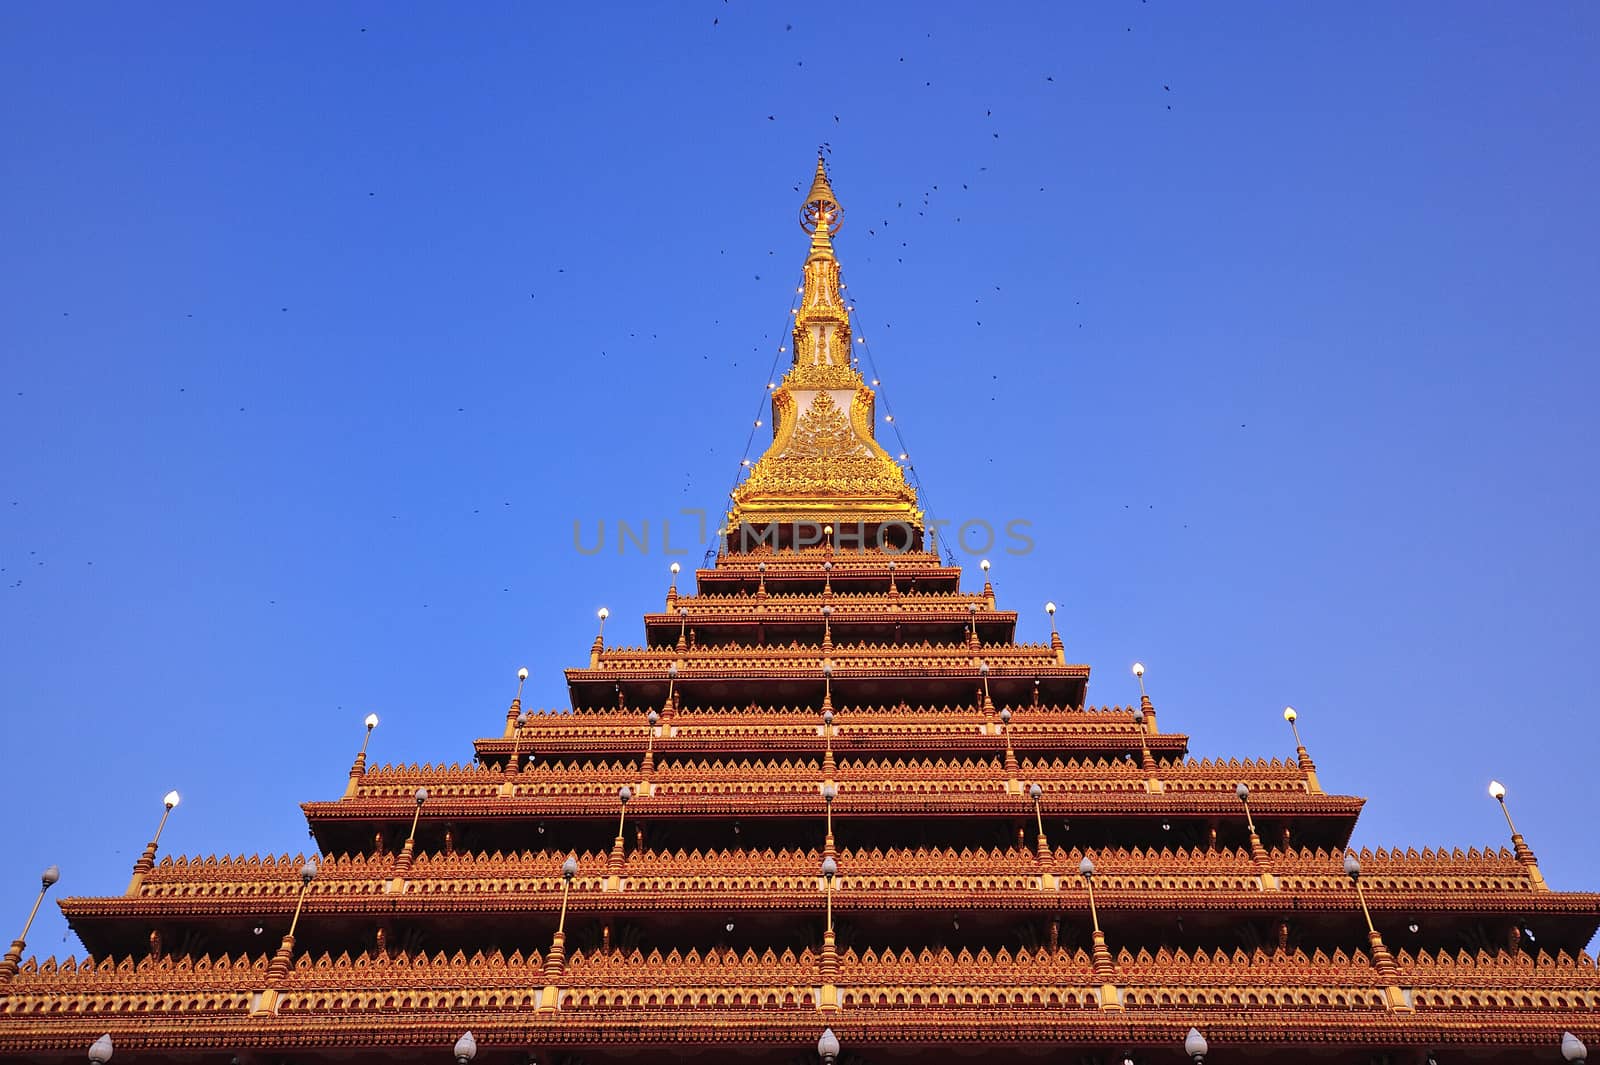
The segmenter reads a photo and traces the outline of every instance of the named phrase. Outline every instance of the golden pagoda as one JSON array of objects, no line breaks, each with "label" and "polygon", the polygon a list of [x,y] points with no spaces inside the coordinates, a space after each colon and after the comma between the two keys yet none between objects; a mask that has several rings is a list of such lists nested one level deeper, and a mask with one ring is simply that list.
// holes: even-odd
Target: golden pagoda
[{"label": "golden pagoda", "polygon": [[339,797],[304,803],[315,855],[158,857],[159,829],[121,895],[60,900],[89,957],[26,959],[26,929],[0,963],[0,1059],[42,1062],[443,1063],[622,1065],[650,1060],[889,1065],[936,1054],[962,1060],[1107,1065],[1312,1062],[1321,1065],[1508,1065],[1579,1060],[1600,1036],[1600,973],[1583,948],[1600,926],[1600,894],[1553,891],[1505,808],[1511,848],[1350,850],[1363,799],[1326,792],[1289,709],[1293,758],[1193,760],[1185,734],[1161,730],[1139,666],[1137,705],[1085,706],[1089,666],[1071,663],[1053,623],[1049,643],[1017,642],[1017,613],[1000,607],[986,566],[975,590],[924,541],[924,515],[899,463],[875,441],[874,391],[859,373],[834,245],[843,215],[821,161],[800,213],[809,243],[787,374],[772,388],[773,442],[734,493],[713,561],[645,618],[639,647],[592,642],[586,665],[566,671],[571,706],[526,712],[518,695],[466,765],[369,765],[374,716]]}]

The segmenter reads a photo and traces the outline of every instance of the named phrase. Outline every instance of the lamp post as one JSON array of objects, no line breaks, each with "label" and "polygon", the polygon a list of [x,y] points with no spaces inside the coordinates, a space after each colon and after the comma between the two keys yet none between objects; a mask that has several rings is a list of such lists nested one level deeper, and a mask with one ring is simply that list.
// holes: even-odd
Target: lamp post
[{"label": "lamp post", "polygon": [[163,798],[163,811],[156,832],[135,863],[131,879],[126,895],[136,895],[144,878],[153,867],[161,835],[170,813],[180,803],[180,794],[175,790],[171,790]]},{"label": "lamp post", "polygon": [[113,1057],[113,1043],[109,1034],[104,1034],[92,1042],[87,1051],[87,1059],[96,1065],[103,1065]]},{"label": "lamp post", "polygon": [[[1006,791],[1012,794],[1020,794],[1022,790],[1019,778],[1020,769],[1014,750],[1009,726],[1014,715],[1008,706],[999,712],[999,728],[1004,738],[1004,767],[1006,775]],[[993,710],[986,693],[985,701],[986,709]]]},{"label": "lamp post", "polygon": [[409,856],[414,852],[415,836],[419,822],[421,810],[429,797],[429,793],[425,787],[418,787],[414,793],[414,802],[415,806],[413,818],[403,849],[403,854]]},{"label": "lamp post", "polygon": [[890,560],[887,565],[889,576],[889,584],[888,591],[890,595],[898,595],[898,590],[896,580],[897,564],[895,560]]},{"label": "lamp post", "polygon": [[991,566],[989,559],[980,559],[980,568],[984,575],[983,594],[989,608],[994,609],[994,590],[989,577]]},{"label": "lamp post", "polygon": [[1368,931],[1368,938],[1374,967],[1387,982],[1386,995],[1389,1007],[1394,1012],[1410,1013],[1412,1009],[1399,985],[1399,970],[1394,960],[1372,920],[1361,880],[1362,871],[1359,859],[1353,852],[1347,852],[1343,862],[1344,871],[1354,885],[1363,917]]},{"label": "lamp post", "polygon": [[519,714],[514,718],[512,733],[514,744],[511,758],[505,764],[505,772],[509,774],[515,774],[520,772],[520,740],[525,718]]},{"label": "lamp post", "polygon": [[834,1065],[840,1052],[840,1044],[832,1029],[829,1027],[824,1029],[817,1045],[818,1053],[821,1065]]},{"label": "lamp post", "polygon": [[821,670],[825,684],[825,693],[822,705],[824,712],[828,713],[832,711],[831,694],[831,676],[833,669],[831,660],[825,658],[821,663]]},{"label": "lamp post", "polygon": [[466,1065],[474,1059],[477,1051],[476,1040],[469,1029],[461,1035],[455,1043],[452,1050],[456,1065]]},{"label": "lamp post", "polygon": [[767,568],[767,563],[763,561],[757,564],[758,582],[757,597],[766,597],[765,579],[765,575]]},{"label": "lamp post", "polygon": [[822,718],[825,741],[825,751],[823,763],[824,779],[830,782],[836,767],[831,744],[834,731],[834,712],[831,707],[824,710]]},{"label": "lamp post", "polygon": [[835,934],[832,922],[831,894],[833,883],[839,869],[835,858],[831,855],[824,858],[821,864],[821,873],[824,881],[825,897],[825,930],[820,969],[822,986],[819,1007],[824,1010],[837,1009],[837,952]]},{"label": "lamp post", "polygon": [[[831,580],[831,572],[833,568],[833,562],[830,560],[824,562],[822,566],[825,582],[823,591],[824,595],[832,595]],[[831,554],[832,546],[830,541],[829,548]],[[831,526],[827,527],[831,530]]]},{"label": "lamp post", "polygon": [[1184,1053],[1189,1056],[1193,1065],[1204,1065],[1205,1058],[1209,1050],[1208,1043],[1202,1034],[1196,1028],[1191,1027],[1183,1043]]},{"label": "lamp post", "polygon": [[301,887],[298,893],[297,902],[288,932],[284,938],[284,943],[292,947],[297,926],[310,885],[320,871],[319,867],[315,860],[307,860],[300,869]]},{"label": "lamp post", "polygon": [[45,895],[51,886],[58,882],[60,875],[59,867],[53,864],[45,869],[40,876],[41,888],[20,934],[0,961],[0,984],[4,984],[15,974],[19,967],[23,951],[26,947],[26,938]]},{"label": "lamp post", "polygon": [[821,647],[824,654],[830,653],[832,649],[831,630],[830,620],[834,610],[832,604],[826,604],[821,607],[820,612],[823,622],[824,628]]},{"label": "lamp post", "polygon": [[667,673],[669,684],[668,691],[662,710],[663,717],[672,717],[675,706],[675,683],[679,673],[678,663],[669,663]]},{"label": "lamp post", "polygon": [[365,732],[362,743],[349,771],[345,797],[352,797],[356,792],[360,778],[364,775],[368,745],[373,731],[380,721],[377,713],[369,713],[364,720]]},{"label": "lamp post", "polygon": [[591,646],[590,653],[590,668],[598,668],[600,656],[604,649],[603,631],[605,622],[609,615],[609,609],[603,606],[598,609],[597,614],[599,622],[596,636]]},{"label": "lamp post", "polygon": [[569,855],[562,864],[561,873],[563,879],[561,903],[557,929],[554,934],[551,948],[546,957],[544,967],[545,987],[541,993],[538,1007],[538,1011],[552,1011],[556,1009],[558,989],[556,985],[564,970],[564,925],[570,887],[578,868],[576,858]]},{"label": "lamp post", "polygon": [[1296,745],[1298,763],[1305,776],[1308,793],[1318,794],[1322,791],[1317,776],[1316,768],[1301,739],[1297,725],[1298,714],[1293,706],[1285,706],[1283,713],[1284,720],[1291,726]]},{"label": "lamp post", "polygon": [[1270,868],[1270,859],[1258,835],[1249,803],[1250,797],[1250,788],[1242,782],[1235,787],[1235,793],[1244,808],[1247,824],[1252,859],[1259,868],[1259,875],[1263,888],[1275,891],[1278,887],[1276,879]]},{"label": "lamp post", "polygon": [[979,609],[979,605],[975,602],[968,603],[969,623],[969,646],[975,650],[979,646],[978,639],[976,632],[976,620]]},{"label": "lamp post", "polygon": [[310,886],[320,871],[317,862],[310,858],[301,866],[299,874],[301,882],[290,925],[269,965],[266,978],[266,987],[253,1006],[252,1013],[259,1015],[275,1013],[278,988],[288,975],[299,921]]},{"label": "lamp post", "polygon": [[1043,826],[1041,802],[1043,790],[1040,784],[1034,783],[1029,788],[1028,795],[1032,802],[1036,818],[1037,831],[1036,850],[1038,861],[1043,865],[1049,862],[1050,854],[1046,833]]},{"label": "lamp post", "polygon": [[620,880],[625,852],[624,831],[627,805],[633,797],[633,791],[629,786],[623,785],[618,789],[619,811],[619,819],[617,832],[609,858],[605,890],[611,891],[620,889]]},{"label": "lamp post", "polygon": [[1507,791],[1504,785],[1496,780],[1490,780],[1489,793],[1499,804],[1511,834],[1511,839],[1516,857],[1527,867],[1530,879],[1537,890],[1547,889],[1547,885],[1538,867],[1535,856],[1514,824],[1506,800]]},{"label": "lamp post", "polygon": [[689,611],[687,606],[679,606],[677,612],[680,618],[680,634],[676,645],[676,649],[679,654],[685,653],[687,649],[686,627]]},{"label": "lamp post", "polygon": [[1050,641],[1051,647],[1055,654],[1057,665],[1065,665],[1064,644],[1056,626],[1056,616],[1057,606],[1054,601],[1047,601],[1045,605],[1046,612],[1049,617],[1050,629]]},{"label": "lamp post", "polygon": [[1585,1044],[1576,1036],[1569,1031],[1563,1031],[1560,1041],[1560,1050],[1564,1061],[1576,1065],[1585,1065],[1587,1052]]},{"label": "lamp post", "polygon": [[668,599],[669,604],[673,602],[677,596],[676,581],[681,569],[680,563],[674,560],[669,567],[671,578],[669,586]]},{"label": "lamp post", "polygon": [[505,736],[512,736],[521,717],[521,696],[524,684],[529,674],[527,667],[520,667],[517,673],[517,688],[513,699],[507,710]]},{"label": "lamp post", "polygon": [[[654,764],[653,753],[653,740],[662,715],[655,709],[651,709],[646,716],[647,726],[647,746],[643,763],[643,771],[647,779],[653,771]],[[648,779],[641,784],[641,794],[647,793],[649,789]]]},{"label": "lamp post", "polygon": [[1146,669],[1143,663],[1137,661],[1131,666],[1131,671],[1138,682],[1140,693],[1140,708],[1144,713],[1146,733],[1153,733],[1157,731],[1155,708],[1146,691],[1143,679]]},{"label": "lamp post", "polygon": [[1104,934],[1098,923],[1094,886],[1095,866],[1090,857],[1086,856],[1080,862],[1079,871],[1087,887],[1092,931],[1092,958],[1096,972],[1102,983],[1101,1008],[1105,1010],[1119,1010],[1123,1008],[1120,998],[1120,993],[1114,982],[1114,965]]},{"label": "lamp post", "polygon": [[838,787],[831,781],[827,781],[822,784],[820,791],[825,805],[826,827],[824,855],[828,858],[834,857],[835,847],[834,836],[832,831],[831,812],[832,804],[838,793]]},{"label": "lamp post", "polygon": [[1146,774],[1147,792],[1156,793],[1163,791],[1161,783],[1155,776],[1156,765],[1148,746],[1145,709],[1141,706],[1134,709],[1132,717],[1137,732],[1140,748],[1141,766]]}]

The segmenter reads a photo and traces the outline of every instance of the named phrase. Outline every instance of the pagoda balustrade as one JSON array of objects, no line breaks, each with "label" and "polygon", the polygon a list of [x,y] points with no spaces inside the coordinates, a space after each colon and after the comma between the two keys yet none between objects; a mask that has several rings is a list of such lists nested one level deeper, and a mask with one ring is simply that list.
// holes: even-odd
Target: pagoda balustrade
[{"label": "pagoda balustrade", "polygon": [[[1114,968],[1126,1011],[1269,1009],[1342,1013],[1385,1010],[1381,978],[1362,951],[1194,951],[1117,951]],[[933,1007],[961,1010],[1096,1010],[1100,985],[1092,957],[1084,949],[841,950],[837,980],[843,1011]],[[490,1009],[534,1013],[545,966],[540,952],[419,953],[298,954],[279,990],[276,1014],[282,1016]],[[811,1009],[819,956],[812,951],[712,949],[705,950],[572,952],[560,982],[560,1011],[621,1013],[688,1008],[699,1010]],[[0,1000],[0,1015],[23,1015],[67,1026],[83,1015],[140,1017],[181,1012],[185,1018],[245,1017],[267,974],[268,957],[258,956],[27,961]],[[1590,955],[1397,951],[1398,976],[1418,1012],[1477,1015],[1600,1010],[1600,973]]]},{"label": "pagoda balustrade", "polygon": [[[842,904],[888,896],[944,894],[1007,891],[1037,894],[1038,858],[1032,849],[840,849],[835,894]],[[708,905],[718,895],[754,892],[779,905],[807,905],[821,890],[816,872],[821,850],[629,851],[626,857],[626,892],[698,893]],[[1260,894],[1249,849],[1084,850],[1057,846],[1050,853],[1051,866],[1070,871],[1089,853],[1097,864],[1097,891],[1105,907],[1149,908],[1155,895],[1201,892],[1219,907],[1239,901],[1223,896]],[[1529,913],[1593,905],[1594,897],[1535,892],[1526,871],[1510,851],[1479,853],[1363,852],[1365,886],[1374,909],[1403,911],[1421,894],[1448,892],[1462,908],[1482,903],[1484,896],[1524,892]],[[132,900],[240,900],[240,912],[286,912],[293,908],[303,856],[194,861],[167,858],[155,866]],[[420,854],[415,855],[403,889],[406,895],[492,894],[516,898],[520,907],[552,909],[561,894],[560,852]],[[1303,849],[1270,852],[1282,882],[1318,910],[1347,910],[1351,888],[1340,867],[1342,852]],[[333,899],[386,898],[385,886],[394,871],[394,855],[320,857],[321,872],[308,909],[323,912]],[[599,893],[603,875],[574,878],[574,905],[582,909],[584,896]],[[1058,895],[1072,906],[1080,903],[1081,884],[1066,876]],[[604,868],[604,850],[579,855],[580,868]],[[917,905],[919,900],[895,897],[885,905]],[[68,912],[91,909],[71,899]]]},{"label": "pagoda balustrade", "polygon": [[[1007,619],[1014,623],[1018,616],[1016,611],[990,609],[985,598],[979,594],[957,590],[901,592],[893,599],[881,591],[861,592],[768,592],[763,596],[752,595],[741,587],[737,592],[705,591],[694,594],[679,594],[673,599],[674,607],[688,607],[691,625],[698,616],[715,614],[747,619],[757,612],[788,621],[811,621],[820,626],[820,606],[833,606],[833,624],[860,614],[876,620],[900,614],[928,613],[959,622],[964,629],[970,620],[967,604],[978,603],[984,621]],[[676,631],[682,618],[675,611],[671,612],[649,612],[644,615],[645,623]]]},{"label": "pagoda balustrade", "polygon": [[591,680],[608,673],[649,672],[664,677],[668,665],[681,662],[681,679],[690,680],[731,672],[746,680],[753,669],[781,679],[796,672],[815,678],[821,658],[831,658],[839,675],[881,676],[897,671],[922,672],[935,669],[959,678],[961,669],[970,669],[976,679],[976,667],[970,664],[975,654],[985,657],[995,673],[1011,670],[1032,676],[1031,670],[1087,671],[1087,667],[1060,664],[1050,645],[1024,644],[979,644],[976,648],[966,644],[836,644],[826,652],[820,644],[757,645],[729,655],[726,645],[694,648],[683,652],[659,648],[607,647],[597,653]]},{"label": "pagoda balustrade", "polygon": [[[899,790],[914,782],[920,790],[984,791],[1006,772],[1002,759],[859,758],[839,752],[836,776],[859,783],[858,791]],[[1305,794],[1304,780],[1295,764],[1273,759],[1253,762],[1165,762],[1159,766],[1169,797],[1200,794],[1231,797],[1238,782],[1249,783],[1253,804],[1276,795]],[[652,778],[665,788],[676,784],[733,788],[752,792],[788,790],[786,784],[798,780],[818,781],[819,764],[811,761],[744,759],[736,762],[700,759],[686,762],[657,750]],[[384,767],[370,771],[359,781],[354,800],[392,799],[409,801],[417,785],[426,786],[433,800],[491,794],[503,782],[499,770],[478,766],[435,770]],[[1043,759],[1019,758],[1021,771],[1051,795],[1105,791],[1142,791],[1147,770],[1126,759]],[[602,794],[607,786],[638,778],[640,759],[624,758],[567,763],[529,762],[514,776],[520,793]]]}]

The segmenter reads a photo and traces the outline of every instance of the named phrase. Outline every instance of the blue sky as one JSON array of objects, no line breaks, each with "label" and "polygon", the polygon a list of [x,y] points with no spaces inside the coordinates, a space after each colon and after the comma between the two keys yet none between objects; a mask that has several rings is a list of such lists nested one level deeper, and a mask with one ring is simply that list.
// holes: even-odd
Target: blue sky
[{"label": "blue sky", "polygon": [[[0,13],[0,91],[8,102],[0,216],[0,732],[13,802],[0,895],[0,939],[20,928],[44,864],[62,864],[61,894],[119,894],[172,786],[185,794],[163,841],[168,853],[296,852],[308,843],[298,801],[338,796],[367,711],[380,712],[376,760],[467,761],[472,737],[499,731],[517,666],[528,665],[532,706],[562,703],[561,668],[585,661],[597,606],[609,605],[611,639],[633,644],[668,583],[659,525],[685,508],[721,508],[767,382],[806,245],[794,216],[823,140],[847,218],[837,246],[872,356],[932,509],[958,520],[1031,521],[1032,553],[994,556],[996,589],[1028,640],[1048,633],[1042,602],[1056,599],[1070,660],[1093,664],[1092,702],[1122,703],[1137,695],[1127,665],[1143,658],[1163,728],[1189,732],[1196,756],[1292,755],[1281,707],[1293,702],[1327,788],[1370,797],[1359,844],[1501,846],[1507,834],[1484,784],[1498,775],[1554,887],[1600,889],[1592,822],[1596,500],[1597,21],[1593,5],[1108,4],[786,6],[701,0],[666,5],[293,6],[10,6]],[[651,522],[654,550],[579,554],[572,527]],[[40,954],[77,949],[51,909],[29,938]]]}]

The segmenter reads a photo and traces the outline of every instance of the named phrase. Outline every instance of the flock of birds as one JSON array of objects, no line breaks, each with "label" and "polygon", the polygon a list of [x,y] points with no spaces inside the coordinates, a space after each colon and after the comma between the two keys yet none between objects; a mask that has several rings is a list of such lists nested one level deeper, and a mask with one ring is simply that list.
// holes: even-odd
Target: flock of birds
[{"label": "flock of birds", "polygon": [[[942,183],[930,182],[910,198],[903,198],[895,201],[895,211],[912,211],[915,218],[926,219],[937,212],[936,203],[957,191],[970,193],[989,173],[989,165],[979,165],[962,180]],[[912,245],[910,239],[896,239],[909,236],[910,223],[903,221],[897,226],[888,215],[894,212],[881,212],[877,219],[860,226],[857,230],[867,249],[867,261],[871,261],[870,249],[888,242],[896,264],[903,264]],[[24,578],[18,574],[18,561],[26,568],[44,568],[47,560],[38,556],[38,549],[30,549],[25,559],[7,559],[0,567],[0,579],[5,581],[4,587],[15,589],[24,587]],[[763,333],[760,343],[752,345],[752,352],[758,355],[776,344],[780,352],[787,341],[787,322],[776,337],[771,333]],[[685,471],[682,494],[688,495],[695,490],[696,483],[694,471]],[[942,220],[950,224],[960,224],[962,220],[957,203]],[[613,347],[624,341],[619,335],[612,343],[599,349],[600,359],[609,359]],[[845,117],[843,112],[830,113],[834,126],[843,126]],[[832,142],[823,141],[818,150],[825,156],[832,156]],[[640,341],[643,335],[638,329],[627,332],[626,341]],[[1040,75],[1042,85],[1055,84],[1055,78],[1052,73],[1044,73]],[[993,108],[984,108],[984,120],[991,124],[994,120]],[[1001,130],[989,128],[990,141],[1001,139]],[[780,119],[775,112],[764,116],[767,122],[776,122]],[[991,374],[991,386],[998,388],[1000,378],[998,374]],[[289,305],[278,305],[278,314],[290,314]],[[553,271],[559,276],[567,273],[565,266],[556,266]],[[9,500],[11,508],[22,507],[22,499]],[[1171,84],[1161,84],[1162,93],[1171,94]],[[974,327],[983,327],[983,319],[974,315]],[[803,191],[804,182],[797,182],[793,187],[796,193]],[[758,283],[762,281],[762,273],[753,271],[753,278]],[[998,401],[998,394],[992,391],[989,397],[991,404]],[[721,26],[721,16],[712,19],[712,27]],[[237,406],[237,414],[247,414],[247,406]],[[377,190],[367,190],[366,195],[371,198],[377,196]],[[530,299],[538,301],[538,290],[530,292]],[[767,249],[767,256],[776,257],[777,249]],[[466,414],[466,407],[456,406],[457,414]],[[649,332],[649,340],[660,340],[657,333]],[[793,32],[792,22],[784,25],[785,32]],[[897,57],[897,64],[905,64],[906,57],[901,55]],[[718,448],[707,448],[709,456],[715,456]],[[1047,192],[1047,185],[1038,185],[1038,193]],[[973,303],[981,307],[983,299],[975,296]],[[1073,306],[1080,309],[1081,319],[1081,300],[1074,300]],[[702,361],[709,362],[712,356],[702,353]],[[502,507],[512,507],[512,501],[502,501]],[[883,322],[884,330],[892,329],[892,323]],[[1078,329],[1085,328],[1082,320],[1075,322]],[[177,392],[187,392],[186,386],[177,386]],[[400,514],[390,514],[391,520],[400,520]],[[924,81],[925,87],[932,88],[932,79]],[[70,318],[71,311],[63,310],[60,314]],[[483,513],[480,507],[472,510],[474,515]],[[718,254],[726,257],[727,249],[720,249]],[[732,363],[735,368],[739,367],[739,359],[735,358]],[[84,565],[91,566],[95,563],[85,558]],[[193,312],[185,312],[185,317],[194,318]],[[362,26],[359,31],[366,34],[369,28]],[[1002,287],[995,285],[993,291],[999,293]],[[18,390],[17,397],[22,398],[24,393]],[[721,326],[718,319],[712,327]],[[890,237],[892,227],[895,235]]]}]

